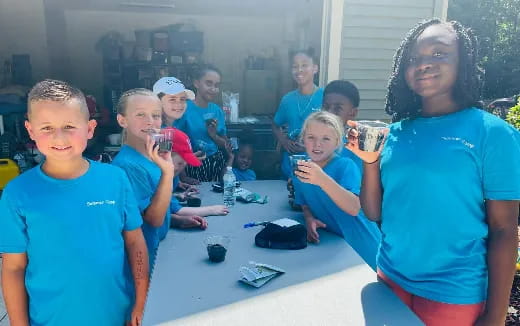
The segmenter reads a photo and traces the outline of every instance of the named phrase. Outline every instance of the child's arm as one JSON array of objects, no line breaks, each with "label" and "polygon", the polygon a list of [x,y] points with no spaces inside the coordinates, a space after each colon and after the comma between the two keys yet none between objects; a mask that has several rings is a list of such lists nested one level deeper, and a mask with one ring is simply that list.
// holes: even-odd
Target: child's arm
[{"label": "child's arm", "polygon": [[173,190],[174,167],[170,153],[163,154],[159,154],[158,150],[158,146],[154,146],[150,137],[147,144],[148,154],[152,161],[158,165],[161,170],[161,177],[157,188],[151,200],[151,202],[144,212],[143,219],[151,225],[155,227],[159,227],[163,224],[165,216],[169,208]]},{"label": "child's arm", "polygon": [[149,283],[149,259],[146,245],[141,228],[136,228],[138,229],[123,232],[124,239],[130,265],[134,281],[135,289],[135,303],[131,313],[131,326],[137,326],[141,324]]},{"label": "child's arm", "polygon": [[[358,135],[356,130],[352,130],[348,135],[348,141],[346,148],[353,152],[357,156],[363,160],[363,174],[360,195],[361,206],[366,217],[371,220],[377,222],[381,221],[382,191],[382,187],[380,175],[380,155],[386,141],[388,130],[385,131],[385,137],[378,152],[367,152],[359,150]],[[350,127],[356,128],[358,123],[349,120],[347,123]]]},{"label": "child's arm", "polygon": [[223,135],[219,135],[217,132],[217,126],[218,122],[216,119],[207,125],[207,130],[208,134],[212,140],[216,143],[218,147],[222,148],[226,148],[225,147],[228,142],[228,141],[227,137]]},{"label": "child's arm", "polygon": [[298,166],[300,171],[295,171],[295,174],[301,182],[313,184],[319,186],[331,199],[340,209],[352,216],[357,216],[360,209],[360,202],[358,196],[344,188],[335,181],[329,176],[314,162],[306,162],[302,161]]},{"label": "child's arm", "polygon": [[226,206],[222,205],[215,205],[211,206],[191,207],[183,207],[178,211],[176,213],[177,215],[184,216],[195,215],[205,217],[205,216],[218,215],[226,215],[229,213],[229,209]]},{"label": "child's arm", "polygon": [[27,263],[27,256],[25,253],[21,254],[9,254],[3,253],[2,271],[1,278],[2,282],[3,294],[11,326],[29,326],[28,305],[27,294],[25,286],[25,274]]},{"label": "child's arm", "polygon": [[302,205],[302,209],[306,225],[307,231],[307,241],[315,243],[319,243],[319,235],[317,231],[318,228],[326,228],[326,225],[321,221],[315,218],[307,205]]},{"label": "child's arm", "polygon": [[207,222],[203,217],[196,215],[187,215],[171,214],[171,226],[177,228],[185,229],[186,228],[195,228],[206,229],[207,227]]},{"label": "child's arm", "polygon": [[281,129],[277,124],[273,122],[272,125],[272,129],[273,133],[278,141],[285,151],[286,151],[290,154],[292,154],[296,153],[300,150],[296,143],[290,139],[289,138]]},{"label": "child's arm", "polygon": [[489,226],[487,249],[488,281],[488,295],[485,310],[475,325],[504,325],[509,302],[510,293],[515,271],[515,263],[517,255],[518,240],[517,229],[517,224],[519,201],[501,201],[487,200],[486,204],[487,222]]},{"label": "child's arm", "polygon": [[363,210],[364,215],[369,219],[376,222],[381,220],[382,194],[382,188],[380,174],[379,160],[373,163],[363,163],[363,174],[360,195],[361,206]]},{"label": "child's arm", "polygon": [[222,179],[224,175],[227,171],[227,167],[233,167],[234,159],[234,154],[230,144],[229,142],[225,144],[225,149],[228,156],[228,159],[221,172],[221,177]]}]

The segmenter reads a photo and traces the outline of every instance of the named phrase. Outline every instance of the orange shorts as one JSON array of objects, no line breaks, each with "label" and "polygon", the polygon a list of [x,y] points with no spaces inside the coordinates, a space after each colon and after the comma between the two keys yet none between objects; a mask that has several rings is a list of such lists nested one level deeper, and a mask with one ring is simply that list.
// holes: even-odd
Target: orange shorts
[{"label": "orange shorts", "polygon": [[409,293],[386,276],[382,271],[378,269],[378,275],[393,291],[427,326],[472,326],[483,311],[485,306],[485,302],[474,304],[451,304],[434,301]]}]

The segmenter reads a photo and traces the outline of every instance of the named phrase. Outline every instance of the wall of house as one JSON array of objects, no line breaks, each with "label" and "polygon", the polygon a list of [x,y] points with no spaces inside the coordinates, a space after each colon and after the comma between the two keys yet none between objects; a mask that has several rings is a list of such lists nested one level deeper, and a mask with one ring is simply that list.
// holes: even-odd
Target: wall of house
[{"label": "wall of house", "polygon": [[344,8],[340,64],[339,73],[340,77],[354,82],[360,90],[361,101],[359,114],[359,118],[366,119],[389,119],[384,110],[384,104],[388,79],[390,75],[393,61],[393,56],[401,41],[408,31],[421,20],[434,17],[445,18],[447,5],[447,0],[344,0]]}]

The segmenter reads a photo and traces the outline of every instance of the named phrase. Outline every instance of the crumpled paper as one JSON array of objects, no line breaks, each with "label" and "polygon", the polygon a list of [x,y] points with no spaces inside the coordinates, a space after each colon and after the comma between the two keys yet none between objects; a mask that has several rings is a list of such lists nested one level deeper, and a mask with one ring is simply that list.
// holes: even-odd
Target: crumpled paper
[{"label": "crumpled paper", "polygon": [[247,203],[255,203],[264,204],[268,202],[268,196],[263,196],[257,193],[252,192],[242,187],[239,187],[235,189],[235,196],[237,200]]},{"label": "crumpled paper", "polygon": [[278,267],[271,265],[253,262],[254,261],[249,261],[250,267],[241,266],[239,270],[241,274],[241,278],[240,281],[252,286],[258,288],[262,286],[275,277],[286,272]]}]

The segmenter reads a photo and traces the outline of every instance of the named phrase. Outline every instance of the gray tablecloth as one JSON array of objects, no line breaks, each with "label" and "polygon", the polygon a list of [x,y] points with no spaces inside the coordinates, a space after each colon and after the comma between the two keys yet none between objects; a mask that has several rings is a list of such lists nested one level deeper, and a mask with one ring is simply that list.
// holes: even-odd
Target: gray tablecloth
[{"label": "gray tablecloth", "polygon": [[[301,218],[301,214],[290,210],[287,201],[286,183],[281,181],[256,181],[243,183],[243,188],[270,196],[266,205],[237,203],[228,216],[208,217],[208,230],[171,230],[164,241],[160,244],[145,312],[144,325],[213,325],[236,324],[241,320],[249,325],[280,325],[284,324],[315,325],[422,325],[417,319],[384,284],[378,283],[375,274],[343,239],[331,233],[320,231],[320,245],[310,245],[304,250],[276,250],[259,248],[254,245],[254,236],[262,227],[243,229],[244,224],[253,221],[263,221],[286,217]],[[249,261],[271,264],[284,269],[286,273],[272,280],[261,288],[254,288],[238,281],[240,277],[239,267],[248,265]],[[232,239],[225,261],[221,263],[210,263],[203,241],[209,235],[226,235]],[[209,184],[202,184],[201,189],[202,205],[222,204],[222,194],[213,193]],[[315,310],[305,308],[306,302],[315,304]],[[314,301],[313,297],[323,296],[322,300]],[[307,300],[301,296],[310,296]]]}]

